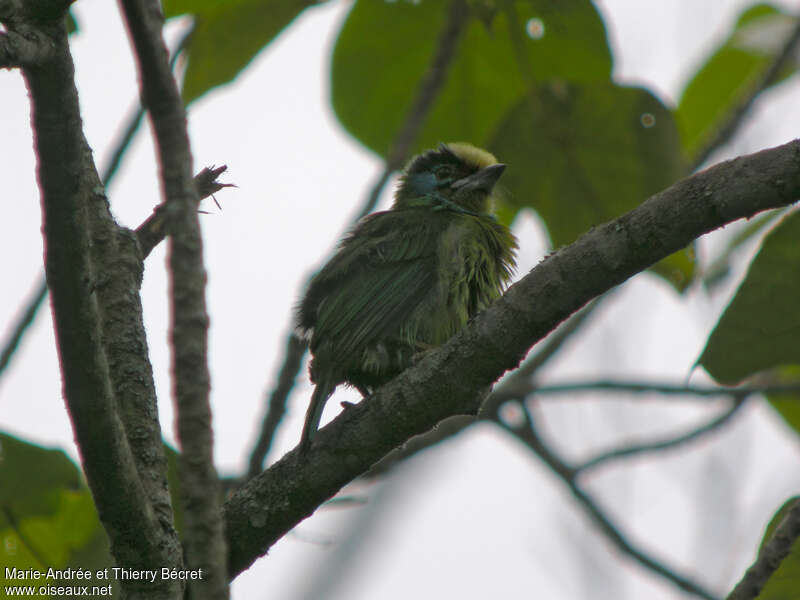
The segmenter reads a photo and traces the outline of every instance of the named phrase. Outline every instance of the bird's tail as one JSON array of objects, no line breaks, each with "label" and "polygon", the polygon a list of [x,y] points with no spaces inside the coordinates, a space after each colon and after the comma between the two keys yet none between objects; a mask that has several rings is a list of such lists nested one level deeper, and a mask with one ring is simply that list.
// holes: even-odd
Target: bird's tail
[{"label": "bird's tail", "polygon": [[307,451],[318,428],[326,401],[332,393],[335,387],[326,380],[322,380],[315,385],[307,411],[300,444],[302,453]]}]

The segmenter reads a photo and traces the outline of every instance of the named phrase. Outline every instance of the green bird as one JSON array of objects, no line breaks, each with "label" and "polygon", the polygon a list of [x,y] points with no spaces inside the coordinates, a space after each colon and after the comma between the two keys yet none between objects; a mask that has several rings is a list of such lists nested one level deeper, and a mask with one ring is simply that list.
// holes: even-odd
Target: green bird
[{"label": "green bird", "polygon": [[492,189],[506,167],[488,152],[465,143],[449,143],[414,157],[401,175],[391,209],[366,216],[345,236],[331,260],[313,277],[297,309],[297,329],[308,339],[312,357],[309,368],[311,380],[316,386],[309,405],[300,445],[306,451],[319,424],[325,403],[339,384],[353,385],[365,396],[411,365],[414,355],[444,343],[503,292],[514,271],[517,241],[508,228],[497,222],[492,214]]}]

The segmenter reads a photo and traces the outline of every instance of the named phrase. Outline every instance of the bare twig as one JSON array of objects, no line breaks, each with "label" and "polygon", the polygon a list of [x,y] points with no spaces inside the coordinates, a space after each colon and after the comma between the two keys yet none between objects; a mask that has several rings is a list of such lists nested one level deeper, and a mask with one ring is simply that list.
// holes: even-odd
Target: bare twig
[{"label": "bare twig", "polygon": [[731,110],[726,120],[717,130],[715,134],[693,159],[691,170],[695,170],[701,167],[711,155],[715,151],[729,141],[739,129],[759,95],[768,87],[773,84],[782,71],[792,59],[800,43],[800,18],[798,18],[797,23],[788,36],[782,47],[763,74],[742,99],[740,103]]},{"label": "bare twig", "polygon": [[169,65],[168,54],[162,38],[163,18],[158,0],[119,0],[136,56],[143,101],[148,108],[154,128],[170,233],[169,264],[171,315],[171,341],[174,395],[177,409],[177,429],[182,451],[179,458],[179,476],[186,509],[184,514],[186,559],[190,568],[205,570],[206,579],[188,581],[191,597],[199,599],[228,599],[225,544],[219,504],[219,482],[213,462],[213,439],[209,398],[210,383],[208,370],[207,341],[208,318],[205,301],[206,276],[202,256],[202,242],[197,212],[197,191],[192,176],[192,163],[183,104]]},{"label": "bare twig", "polygon": [[278,377],[278,383],[269,396],[268,408],[263,421],[260,436],[251,454],[247,476],[248,480],[262,471],[264,461],[271,447],[275,432],[286,410],[286,399],[294,383],[295,378],[300,369],[303,356],[307,346],[306,342],[294,333],[290,333],[287,339],[287,345],[285,353],[286,359]]},{"label": "bare twig", "polygon": [[800,535],[800,499],[796,499],[786,515],[777,527],[769,541],[762,547],[755,562],[750,566],[742,579],[727,597],[727,600],[751,600],[758,597],[764,586],[791,551]]},{"label": "bare twig", "polygon": [[[104,187],[108,188],[111,180],[118,169],[122,159],[127,151],[134,136],[140,125],[146,110],[138,98],[134,105],[131,109],[124,128],[107,160],[106,164],[102,171],[102,178]],[[170,58],[170,68],[174,68],[177,61],[191,39],[194,29],[194,23],[181,36]]]},{"label": "bare twig", "polygon": [[469,8],[464,0],[451,0],[448,15],[437,42],[436,50],[429,67],[419,84],[416,96],[400,130],[395,137],[387,153],[385,168],[374,184],[370,193],[357,218],[361,218],[374,210],[381,192],[392,173],[403,165],[409,157],[413,146],[432,106],[444,84],[462,34],[469,17]]},{"label": "bare twig", "polygon": [[0,356],[0,374],[2,374],[9,363],[28,327],[32,324],[39,309],[47,295],[47,285],[44,277],[41,277],[37,282],[35,291],[19,316],[16,323],[11,330],[4,343]]},{"label": "bare twig", "polygon": [[594,498],[580,486],[576,478],[577,470],[558,457],[540,438],[530,414],[524,403],[519,403],[525,418],[518,428],[506,424],[497,411],[493,417],[496,423],[529,447],[569,489],[575,498],[584,509],[607,539],[611,541],[619,550],[650,571],[673,583],[682,590],[708,600],[718,600],[716,596],[686,575],[682,574],[676,569],[655,558],[637,546],[625,535],[600,506]]},{"label": "bare twig", "polygon": [[710,385],[679,385],[657,382],[643,382],[608,380],[591,380],[587,381],[548,385],[539,387],[534,390],[538,396],[569,394],[584,392],[623,392],[632,394],[647,393],[682,396],[694,396],[706,398],[735,395],[740,397],[744,397],[756,394],[800,394],[800,384],[773,384],[730,387]]},{"label": "bare twig", "polygon": [[603,452],[589,459],[574,467],[576,472],[584,472],[616,460],[673,449],[695,441],[717,430],[730,421],[744,404],[744,399],[734,399],[730,407],[706,423],[683,434],[664,439],[637,444],[626,445],[615,449]]},{"label": "bare twig", "polygon": [[[136,229],[136,233],[143,259],[147,257],[157,245],[163,241],[169,233],[169,211],[167,202],[157,206],[151,215]],[[215,181],[217,177],[227,169],[226,164],[219,167],[207,167],[200,171],[194,178],[194,183],[197,193],[197,203],[226,187],[235,187],[234,184],[226,184]]]}]

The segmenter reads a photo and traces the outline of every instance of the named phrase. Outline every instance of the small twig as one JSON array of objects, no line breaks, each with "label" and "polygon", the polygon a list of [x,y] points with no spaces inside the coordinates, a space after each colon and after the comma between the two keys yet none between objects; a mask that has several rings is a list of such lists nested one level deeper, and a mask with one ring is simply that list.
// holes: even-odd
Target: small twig
[{"label": "small twig", "polygon": [[683,434],[661,440],[638,444],[633,444],[621,447],[601,453],[575,467],[575,472],[584,472],[619,459],[667,450],[676,448],[697,440],[715,431],[732,419],[744,404],[744,399],[733,399],[731,406],[722,413],[709,421]]},{"label": "small twig", "polygon": [[718,600],[718,598],[698,583],[657,559],[638,547],[623,534],[593,497],[580,486],[576,478],[577,470],[570,466],[559,457],[542,441],[534,425],[533,419],[524,403],[519,403],[525,419],[519,427],[508,426],[500,417],[499,412],[494,413],[493,419],[497,424],[529,447],[563,482],[606,537],[610,541],[622,552],[647,569],[666,579],[685,591],[707,600]]},{"label": "small twig", "polygon": [[692,162],[691,171],[699,169],[706,161],[712,153],[725,144],[732,138],[744,121],[758,96],[769,86],[773,83],[792,58],[800,42],[800,18],[797,23],[786,39],[781,49],[759,79],[753,86],[738,105],[731,110],[726,120],[705,147],[700,150]]},{"label": "small twig", "polygon": [[666,383],[605,380],[588,381],[549,385],[536,388],[534,392],[540,396],[545,395],[568,394],[579,392],[624,392],[633,394],[646,393],[654,393],[666,395],[689,396],[696,396],[704,398],[735,395],[742,397],[758,394],[800,394],[800,384],[779,384],[759,385],[735,387],[691,385],[677,385]]},{"label": "small twig", "polygon": [[42,275],[37,283],[36,290],[19,316],[16,323],[11,330],[6,340],[0,353],[0,374],[3,373],[8,365],[28,327],[32,324],[39,309],[47,295],[47,284],[45,279]]},{"label": "small twig", "polygon": [[[166,204],[160,204],[154,211],[136,230],[136,234],[141,250],[143,259],[147,257],[157,245],[163,241],[169,233],[168,228],[169,218]],[[224,184],[216,181],[217,177],[227,169],[226,164],[219,167],[212,166],[204,168],[194,178],[199,202],[226,187],[235,187],[235,184]]]},{"label": "small twig", "polygon": [[452,0],[446,21],[438,39],[436,50],[429,67],[419,84],[416,96],[400,130],[395,137],[387,153],[385,168],[375,182],[367,199],[358,214],[359,219],[373,211],[383,188],[393,172],[402,166],[409,157],[413,146],[434,102],[445,83],[449,68],[455,56],[457,46],[469,18],[469,8],[464,0]]},{"label": "small twig", "polygon": [[[140,125],[146,110],[138,98],[130,111],[123,132],[119,137],[115,146],[109,157],[105,166],[102,170],[102,179],[106,189],[117,170],[123,157],[127,151],[134,136]],[[194,32],[194,24],[192,24],[181,37],[172,53],[170,60],[170,68],[174,68],[179,57],[188,44]]]},{"label": "small twig", "polygon": [[761,549],[756,560],[748,569],[742,579],[727,597],[727,600],[750,600],[757,598],[765,585],[791,551],[800,535],[800,499],[796,499],[784,518],[775,530],[771,538]]},{"label": "small twig", "polygon": [[278,383],[269,395],[268,408],[262,424],[260,435],[250,457],[247,479],[254,477],[262,471],[264,461],[271,447],[276,430],[286,411],[286,399],[294,384],[295,379],[300,368],[307,345],[305,341],[298,337],[294,332],[288,336],[285,353],[285,360],[278,377]]}]

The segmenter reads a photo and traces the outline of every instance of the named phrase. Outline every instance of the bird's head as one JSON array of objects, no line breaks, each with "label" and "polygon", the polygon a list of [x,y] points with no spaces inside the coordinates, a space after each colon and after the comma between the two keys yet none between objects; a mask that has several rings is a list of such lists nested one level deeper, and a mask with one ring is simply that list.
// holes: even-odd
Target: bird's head
[{"label": "bird's head", "polygon": [[413,158],[403,172],[396,194],[393,209],[418,206],[450,207],[478,214],[486,213],[490,208],[490,200],[493,188],[505,168],[491,153],[466,143],[457,143],[441,144],[437,149],[427,151]]}]

